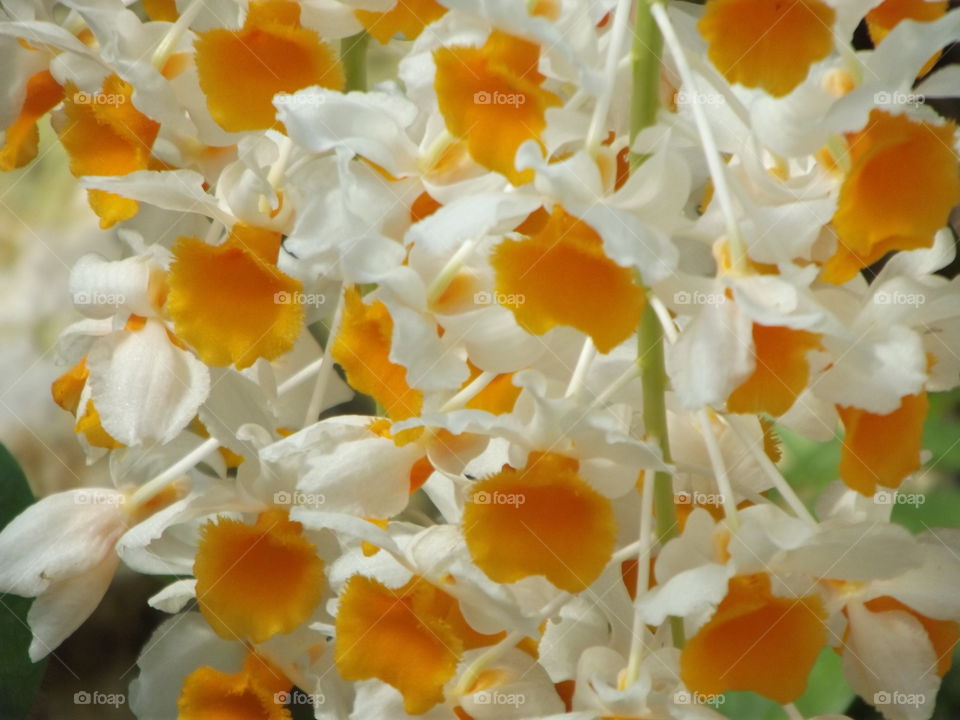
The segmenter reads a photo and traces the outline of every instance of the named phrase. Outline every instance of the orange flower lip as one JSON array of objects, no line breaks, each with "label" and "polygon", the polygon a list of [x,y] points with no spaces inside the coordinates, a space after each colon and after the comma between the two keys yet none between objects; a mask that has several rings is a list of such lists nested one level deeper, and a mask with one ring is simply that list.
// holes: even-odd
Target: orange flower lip
[{"label": "orange flower lip", "polygon": [[785,96],[805,79],[812,64],[828,56],[834,44],[832,27],[836,12],[822,0],[710,0],[698,27],[708,44],[708,57],[729,82],[763,89],[774,96]]},{"label": "orange flower lip", "polygon": [[545,115],[547,108],[561,103],[557,96],[541,87],[544,77],[537,71],[540,49],[537,45],[495,30],[482,48],[456,46],[440,48],[433,53],[436,66],[435,88],[440,109],[448,129],[454,136],[466,140],[469,152],[477,163],[504,175],[515,185],[527,183],[533,178],[533,170],[516,171],[514,161],[517,150],[527,139],[537,141],[546,124]]},{"label": "orange flower lip", "polygon": [[200,609],[207,621],[218,634],[227,639],[247,639],[259,644],[278,633],[290,632],[306,620],[320,601],[324,585],[323,562],[316,554],[316,547],[304,537],[300,523],[290,521],[285,511],[271,510],[260,513],[254,525],[222,517],[203,526],[194,568],[197,581],[196,592]]},{"label": "orange flower lip", "polygon": [[530,453],[526,466],[519,470],[507,467],[497,474],[475,483],[464,511],[463,524],[467,545],[475,563],[492,579],[502,583],[513,582],[532,575],[543,575],[556,586],[569,592],[581,592],[599,576],[613,552],[616,528],[611,501],[591,488],[578,474],[579,461],[553,453]]},{"label": "orange flower lip", "polygon": [[410,387],[407,382],[407,370],[389,359],[393,329],[393,321],[386,306],[380,300],[365,305],[357,288],[349,288],[344,294],[344,311],[340,329],[334,341],[333,358],[343,367],[352,386],[374,397],[383,407],[390,418],[396,421],[418,416],[423,400],[423,393]]},{"label": "orange flower lip", "polygon": [[173,250],[174,262],[168,276],[169,292],[165,306],[173,320],[177,335],[195,349],[202,360],[211,365],[234,365],[240,369],[250,366],[260,357],[274,359],[292,348],[301,330],[304,311],[299,301],[303,296],[301,283],[278,270],[267,258],[275,258],[280,234],[236,226],[225,244],[213,246],[195,238],[180,238]]},{"label": "orange flower lip", "polygon": [[862,268],[875,262],[891,251],[931,247],[936,232],[945,225],[950,211],[960,200],[960,174],[957,156],[953,149],[955,126],[951,123],[936,125],[875,109],[871,112],[865,128],[849,137],[851,166],[840,190],[839,207],[832,221],[838,236],[838,249],[824,266],[823,280],[839,284],[848,281]]},{"label": "orange flower lip", "polygon": [[234,132],[271,128],[276,125],[276,111],[272,103],[274,95],[281,92],[291,92],[314,85],[340,90],[344,83],[343,71],[333,51],[315,32],[300,25],[300,4],[287,0],[257,0],[250,3],[247,18],[239,31],[217,28],[201,33],[195,45],[200,85],[207,98],[207,105],[214,120],[226,130]]},{"label": "orange flower lip", "polygon": [[782,598],[772,595],[769,574],[731,577],[727,594],[712,617],[684,647],[681,657],[681,677],[690,691],[711,695],[733,690],[750,690],[783,704],[795,701],[804,691],[809,673],[821,649],[826,645],[827,631],[824,621],[825,614],[819,594],[796,598]]},{"label": "orange flower lip", "polygon": [[394,7],[386,12],[376,12],[357,9],[354,14],[367,31],[383,45],[396,35],[401,34],[408,40],[414,40],[420,35],[426,26],[443,16],[447,12],[446,8],[435,0],[396,0]]},{"label": "orange flower lip", "polygon": [[[159,124],[137,110],[132,101],[133,87],[114,73],[105,79],[100,93],[84,93],[69,83],[64,90],[64,110],[68,121],[59,137],[70,158],[70,168],[73,175],[118,176],[149,168],[152,162],[151,150],[160,128]],[[101,190],[87,190],[91,206],[100,218],[101,228],[105,229],[136,215],[139,207],[137,201]]]},{"label": "orange flower lip", "polygon": [[[558,204],[546,223],[527,238],[519,240],[504,240],[494,250],[492,261],[496,276],[496,291],[516,317],[519,324],[533,334],[542,334],[558,325],[569,325],[589,335],[599,351],[606,353],[627,339],[638,326],[645,302],[642,289],[635,283],[632,271],[616,263],[605,254],[600,236],[591,226],[566,212]],[[612,307],[619,308],[615,314],[605,310]]]},{"label": "orange flower lip", "polygon": [[[494,644],[501,636],[479,634],[466,623],[455,598],[419,576],[413,576],[403,587],[392,589],[370,578],[355,574],[347,583],[341,595],[337,616],[335,662],[340,674],[347,680],[379,679],[395,688],[403,695],[406,713],[422,714],[443,700],[443,686],[453,677],[462,651]],[[403,657],[403,662],[397,662],[398,655]]]}]

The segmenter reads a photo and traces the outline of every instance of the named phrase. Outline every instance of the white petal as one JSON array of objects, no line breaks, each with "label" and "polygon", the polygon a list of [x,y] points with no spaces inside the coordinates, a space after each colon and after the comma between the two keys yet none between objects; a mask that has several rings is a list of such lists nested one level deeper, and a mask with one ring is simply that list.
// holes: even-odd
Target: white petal
[{"label": "white petal", "polygon": [[689,617],[695,628],[706,621],[726,594],[730,570],[727,566],[711,563],[693,569],[684,571],[672,577],[663,585],[656,588],[640,599],[637,604],[646,623],[658,627],[668,616]]},{"label": "white petal", "polygon": [[891,326],[870,337],[825,337],[823,343],[836,359],[835,363],[814,381],[812,389],[820,397],[839,405],[861,408],[872,413],[887,414],[899,408],[902,396],[919,392],[926,378],[926,358],[921,340],[917,333],[903,326]]},{"label": "white petal", "polygon": [[696,409],[708,405],[719,405],[725,402],[728,396],[753,370],[752,345],[752,322],[729,301],[718,304],[709,304],[702,308],[674,345],[669,346],[667,355],[669,372],[682,405],[688,409]]},{"label": "white petal", "polygon": [[149,256],[137,256],[118,261],[109,261],[97,254],[89,254],[80,258],[71,269],[69,287],[74,305],[84,314],[93,318],[106,318],[114,316],[122,308],[132,313],[143,316],[155,315],[155,311],[151,296],[156,296],[162,270]]},{"label": "white petal", "polygon": [[81,183],[83,187],[108,191],[133,199],[149,203],[163,209],[187,213],[199,213],[215,219],[227,226],[232,226],[235,220],[231,214],[221,209],[215,197],[205,191],[203,187],[205,180],[201,174],[192,170],[181,169],[166,171],[155,171],[145,170],[135,171],[122,176],[84,177]]},{"label": "white petal", "polygon": [[203,665],[225,673],[235,673],[240,670],[248,651],[242,643],[224,640],[217,636],[198,612],[188,612],[169,619],[158,627],[144,647],[137,663],[141,673],[130,684],[130,708],[139,720],[169,720],[177,716],[177,703],[185,677]]},{"label": "white petal", "polygon": [[109,586],[114,575],[119,559],[115,553],[111,552],[101,558],[98,564],[79,574],[71,576],[52,584],[36,598],[29,610],[27,620],[34,636],[29,649],[30,658],[35,663],[61,644],[70,635],[93,613]]},{"label": "white petal", "polygon": [[353,92],[345,94],[317,87],[310,87],[292,94],[278,94],[274,102],[277,107],[277,118],[284,124],[291,139],[304,148],[320,153],[339,147],[345,147],[380,166],[396,177],[416,173],[418,150],[406,131],[418,114],[417,107],[404,97],[375,91],[365,93]]},{"label": "white petal", "polygon": [[405,237],[405,242],[414,244],[411,254],[411,263],[416,262],[416,256],[425,250],[437,254],[453,254],[464,242],[485,236],[509,232],[523,221],[528,215],[541,206],[541,201],[533,196],[499,193],[487,193],[464,196],[444,205],[435,212],[411,226]]},{"label": "white petal", "polygon": [[924,557],[922,566],[910,570],[897,577],[872,583],[869,588],[871,596],[877,597],[887,595],[893,597],[921,614],[934,619],[957,620],[960,616],[960,595],[955,591],[960,585],[960,558],[938,540],[935,532],[930,535],[922,536]]},{"label": "white petal", "polygon": [[605,253],[619,265],[637,269],[642,276],[644,282],[648,287],[668,276],[677,266],[679,254],[677,248],[662,231],[644,222],[633,214],[604,204],[596,203],[586,206],[569,206],[570,212],[583,220],[595,229],[602,238]]},{"label": "white petal", "polygon": [[123,331],[114,333],[97,342],[88,355],[89,385],[104,428],[112,437],[127,445],[162,443],[172,440],[192,419],[207,395],[210,381],[207,367],[192,354],[173,345],[161,324],[149,320],[140,331]]},{"label": "white petal", "polygon": [[827,577],[853,581],[864,581],[893,577],[918,567],[921,561],[921,549],[905,529],[896,525],[879,525],[873,523],[848,526],[827,527],[822,525],[816,535],[802,546],[788,551],[778,563],[778,569],[809,575],[813,577]]},{"label": "white petal", "polygon": [[53,584],[87,571],[112,554],[117,539],[124,530],[126,519],[121,506],[125,496],[115,490],[99,488],[66,491],[45,497],[26,509],[12,520],[0,534],[0,592],[10,592],[27,597],[34,597],[45,591]]},{"label": "white petal", "polygon": [[297,487],[305,493],[324,496],[323,509],[332,512],[343,512],[363,517],[390,518],[405,508],[409,499],[409,480],[411,467],[423,454],[415,442],[399,447],[391,440],[376,436],[365,428],[331,424],[325,426],[331,431],[323,436],[314,436],[318,441],[307,455],[305,471]]},{"label": "white petal", "polygon": [[192,600],[196,597],[196,578],[188,578],[171,583],[148,599],[148,604],[157,609],[171,614],[179,612]]},{"label": "white petal", "polygon": [[928,636],[920,622],[907,612],[897,610],[873,613],[859,603],[851,603],[847,608],[850,632],[845,641],[847,648],[843,654],[844,675],[854,691],[877,708],[889,720],[927,720],[931,715],[940,681],[936,671],[937,659]]},{"label": "white petal", "polygon": [[212,437],[216,438],[222,445],[237,453],[251,457],[255,456],[254,448],[238,440],[237,433],[242,425],[253,424],[266,429],[271,432],[277,427],[277,419],[268,405],[268,399],[263,389],[255,382],[241,373],[229,368],[215,368],[211,371],[211,385],[209,394],[199,411],[200,418]]}]

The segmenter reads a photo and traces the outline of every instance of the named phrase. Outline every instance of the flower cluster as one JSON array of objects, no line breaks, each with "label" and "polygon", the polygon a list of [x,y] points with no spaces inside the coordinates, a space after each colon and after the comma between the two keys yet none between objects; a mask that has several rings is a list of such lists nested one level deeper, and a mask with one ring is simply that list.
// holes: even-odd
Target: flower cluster
[{"label": "flower cluster", "polygon": [[[83,256],[70,271],[70,290],[81,319],[62,332],[59,351],[68,369],[52,385],[53,400],[69,414],[89,462],[106,462],[115,487],[64,491],[33,504],[0,533],[0,591],[31,597],[32,660],[48,655],[94,611],[121,562],[142,573],[179,577],[149,601],[171,615],[143,650],[129,700],[139,719],[290,718],[294,704],[310,702],[316,718],[717,718],[726,691],[754,691],[795,716],[817,658],[835,650],[849,686],[889,720],[928,719],[960,632],[960,534],[933,530],[917,537],[889,520],[903,482],[920,470],[927,393],[960,386],[960,286],[935,274],[955,257],[947,216],[960,199],[957,129],[924,102],[956,91],[956,72],[935,69],[942,48],[960,39],[960,13],[943,0],[709,0],[703,5],[647,0],[78,0],[8,1],[0,21],[2,169],[23,167],[38,155],[38,122],[47,114],[102,227],[115,229],[126,257]],[[843,433],[837,478],[809,509],[780,473],[777,425],[818,441]],[[855,51],[851,37],[864,24],[873,48]]]}]

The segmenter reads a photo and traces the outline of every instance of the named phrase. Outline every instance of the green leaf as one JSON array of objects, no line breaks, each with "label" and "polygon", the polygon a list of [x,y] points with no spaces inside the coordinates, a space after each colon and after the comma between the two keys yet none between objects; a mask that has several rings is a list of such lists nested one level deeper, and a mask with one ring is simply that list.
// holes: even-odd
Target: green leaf
[{"label": "green leaf", "polygon": [[[29,660],[28,651],[32,635],[26,623],[26,616],[33,600],[3,593],[0,597],[0,718],[7,720],[21,720],[26,718],[41,684],[47,661],[34,664]],[[0,530],[35,500],[20,466],[4,446],[0,443]]]},{"label": "green leaf", "polygon": [[746,718],[753,720],[789,720],[786,712],[775,702],[751,692],[730,691],[723,695],[724,701],[714,706],[715,709],[725,716],[734,720],[742,720]]},{"label": "green leaf", "polygon": [[[828,647],[822,650],[808,678],[807,690],[795,703],[797,709],[806,717],[833,713],[842,714],[849,706],[856,696],[845,681],[842,671],[842,661],[839,655]],[[747,718],[751,720],[788,720],[787,712],[775,702],[751,692],[729,692],[724,695],[724,702],[715,706],[720,713],[735,720]]]},{"label": "green leaf", "polygon": [[805,717],[831,713],[842,714],[855,698],[855,694],[846,681],[843,673],[841,656],[831,648],[827,647],[823,649],[808,679],[807,691],[796,701],[795,705]]},{"label": "green leaf", "polygon": [[944,393],[930,393],[928,397],[930,406],[924,428],[923,447],[932,453],[934,468],[944,472],[960,470],[960,411],[960,393],[952,391]]},{"label": "green leaf", "polygon": [[913,504],[898,502],[893,508],[891,517],[892,521],[905,527],[915,534],[939,527],[960,527],[960,493],[953,489],[945,488],[932,490],[924,494],[907,491],[904,499],[915,499],[922,502],[918,504]]},{"label": "green leaf", "polygon": [[807,506],[811,507],[822,491],[834,480],[838,477],[837,473],[840,459],[840,441],[837,437],[825,442],[817,442],[804,437],[781,426],[777,426],[777,432],[781,439],[784,455],[782,470],[787,480]]}]

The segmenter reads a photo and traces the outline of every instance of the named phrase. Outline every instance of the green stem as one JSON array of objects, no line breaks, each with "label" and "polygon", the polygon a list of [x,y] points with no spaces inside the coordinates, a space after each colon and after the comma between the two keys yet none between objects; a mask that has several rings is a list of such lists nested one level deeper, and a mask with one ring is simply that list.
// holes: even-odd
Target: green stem
[{"label": "green stem", "polygon": [[[666,378],[662,327],[649,301],[644,310],[638,334],[638,360],[643,386],[643,415],[647,439],[659,446],[665,463],[672,462],[667,424],[665,396]],[[657,539],[663,543],[678,534],[671,474],[659,471],[654,473],[654,508]]]},{"label": "green stem", "polygon": [[366,52],[370,37],[365,31],[361,31],[357,34],[341,39],[341,58],[345,75],[345,91],[367,91],[367,73]]},{"label": "green stem", "polygon": [[[641,130],[654,124],[659,105],[661,59],[663,40],[658,27],[650,12],[651,3],[664,0],[640,0],[637,5],[634,38],[631,54],[631,63],[633,82],[631,99],[630,136],[631,145]],[[646,155],[630,153],[631,169],[635,169],[646,159]]]},{"label": "green stem", "polygon": [[[660,78],[663,41],[660,31],[650,11],[651,3],[665,0],[640,0],[637,4],[634,39],[631,57],[633,85],[631,99],[630,138],[631,145],[641,131],[655,123],[659,105]],[[667,381],[663,343],[663,329],[652,305],[648,301],[642,316],[638,333],[638,359],[643,387],[643,417],[648,440],[657,444],[661,451],[664,462],[672,462],[670,450],[665,397]],[[671,474],[667,472],[655,472],[653,476],[655,524],[657,539],[662,544],[678,534]],[[683,619],[671,617],[671,626],[674,643],[678,648],[684,644]],[[631,170],[645,162],[646,155],[631,153],[630,158]]]}]

